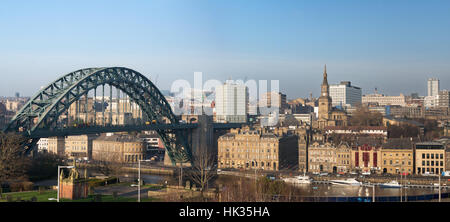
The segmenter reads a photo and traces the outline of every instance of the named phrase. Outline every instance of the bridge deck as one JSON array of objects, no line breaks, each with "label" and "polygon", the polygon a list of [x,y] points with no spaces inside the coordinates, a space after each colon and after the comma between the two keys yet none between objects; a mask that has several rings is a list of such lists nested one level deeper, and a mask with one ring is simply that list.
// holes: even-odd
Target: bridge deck
[{"label": "bridge deck", "polygon": [[111,132],[127,132],[134,131],[167,130],[180,130],[191,129],[196,128],[198,124],[194,123],[190,124],[155,124],[143,125],[121,126],[101,126],[79,127],[80,128],[74,127],[50,130],[46,129],[37,129],[30,135],[27,137],[34,138],[43,138],[60,136],[79,135],[91,134]]},{"label": "bridge deck", "polygon": [[[32,138],[44,138],[61,136],[93,134],[101,133],[114,132],[122,132],[139,131],[162,130],[180,130],[193,129],[198,127],[198,123],[180,123],[178,124],[157,124],[141,125],[119,126],[110,125],[108,126],[100,126],[78,127],[73,127],[57,129],[38,129],[29,135],[25,133],[27,137]],[[222,129],[239,128],[244,124],[240,123],[214,123],[213,126],[214,129]]]}]

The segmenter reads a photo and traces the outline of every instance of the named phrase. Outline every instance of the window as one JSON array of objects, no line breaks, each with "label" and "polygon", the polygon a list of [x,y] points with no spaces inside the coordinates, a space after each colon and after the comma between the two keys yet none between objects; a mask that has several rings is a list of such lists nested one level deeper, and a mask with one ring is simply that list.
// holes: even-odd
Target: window
[{"label": "window", "polygon": [[434,154],[431,154],[431,159],[434,159]]},{"label": "window", "polygon": [[422,157],[422,159],[425,159],[425,154],[423,152]]},{"label": "window", "polygon": [[430,158],[430,154],[426,154],[426,158],[429,159]]}]

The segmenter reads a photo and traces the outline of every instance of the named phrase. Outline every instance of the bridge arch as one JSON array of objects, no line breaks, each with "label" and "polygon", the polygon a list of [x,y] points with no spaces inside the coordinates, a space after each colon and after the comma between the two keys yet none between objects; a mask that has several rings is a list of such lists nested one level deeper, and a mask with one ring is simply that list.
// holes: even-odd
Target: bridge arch
[{"label": "bridge arch", "polygon": [[[174,115],[168,102],[159,90],[148,78],[136,71],[125,67],[107,67],[105,68],[93,68],[81,69],[62,76],[42,89],[26,103],[16,115],[12,119],[8,125],[4,130],[6,132],[14,131],[23,133],[27,136],[31,137],[35,131],[45,129],[50,131],[56,126],[59,116],[68,110],[72,103],[81,99],[81,97],[88,95],[89,91],[95,89],[100,86],[108,85],[113,86],[129,96],[130,99],[137,104],[142,111],[153,122],[161,124],[165,123],[178,124],[178,118]],[[186,162],[190,161],[191,151],[182,134],[179,130],[156,130],[163,142],[167,152],[173,163],[178,162]],[[38,139],[33,139],[28,149],[32,148]]]}]

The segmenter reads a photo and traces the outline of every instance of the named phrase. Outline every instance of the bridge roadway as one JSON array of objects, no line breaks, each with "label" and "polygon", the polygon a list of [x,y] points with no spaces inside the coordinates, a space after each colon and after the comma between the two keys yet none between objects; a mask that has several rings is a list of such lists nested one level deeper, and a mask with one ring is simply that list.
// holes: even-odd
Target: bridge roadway
[{"label": "bridge roadway", "polygon": [[[181,130],[194,129],[198,127],[198,123],[180,123],[176,124],[157,124],[139,125],[117,126],[112,125],[102,126],[75,127],[62,128],[50,129],[37,129],[30,134],[24,133],[26,136],[33,139],[63,136],[73,136],[80,135],[101,133],[112,132],[123,132],[138,131],[161,130]],[[239,128],[244,124],[240,123],[213,123],[213,128],[218,130],[221,129]]]}]

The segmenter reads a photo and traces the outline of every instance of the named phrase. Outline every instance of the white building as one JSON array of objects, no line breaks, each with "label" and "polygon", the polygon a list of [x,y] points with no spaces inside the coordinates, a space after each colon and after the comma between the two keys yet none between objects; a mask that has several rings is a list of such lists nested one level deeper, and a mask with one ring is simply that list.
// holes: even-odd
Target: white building
[{"label": "white building", "polygon": [[48,138],[40,138],[38,142],[37,143],[38,148],[38,152],[47,152],[49,151],[48,148],[49,141]]},{"label": "white building", "polygon": [[242,84],[236,84],[231,81],[227,81],[226,83],[216,88],[215,101],[216,122],[225,122],[236,123],[247,122],[248,100],[248,91],[246,86]]},{"label": "white building", "polygon": [[439,79],[435,78],[429,78],[427,83],[428,89],[428,96],[437,96],[439,93]]},{"label": "white building", "polygon": [[355,106],[362,103],[362,92],[360,87],[352,86],[350,81],[343,81],[339,84],[331,84],[329,87],[330,96],[332,100],[332,106],[343,106],[341,107]]},{"label": "white building", "polygon": [[401,94],[398,96],[386,96],[382,94],[371,94],[367,95],[364,95],[362,98],[362,103],[365,104],[371,103],[373,104],[377,104],[380,106],[395,105],[402,106],[406,106],[406,97],[402,94]]},{"label": "white building", "polygon": [[439,104],[439,95],[434,95],[436,96],[425,96],[424,99],[424,107],[429,108],[437,107]]}]

